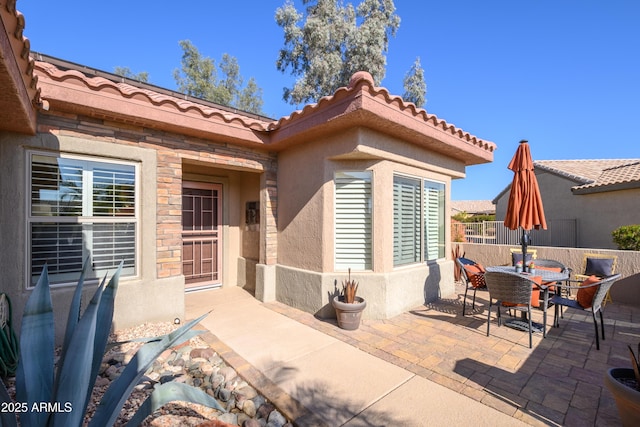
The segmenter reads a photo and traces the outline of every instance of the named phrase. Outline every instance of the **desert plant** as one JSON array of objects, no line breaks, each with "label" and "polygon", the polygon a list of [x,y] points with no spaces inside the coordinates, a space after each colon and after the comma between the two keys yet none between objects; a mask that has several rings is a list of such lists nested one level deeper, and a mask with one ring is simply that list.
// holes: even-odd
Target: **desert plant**
[{"label": "desert plant", "polygon": [[633,350],[630,344],[628,346],[632,363],[632,366],[634,373],[636,381],[636,390],[640,391],[640,342],[638,345],[638,354],[636,355]]},{"label": "desert plant", "polygon": [[358,283],[350,278],[351,269],[349,267],[348,272],[348,279],[342,283],[343,288],[342,293],[343,298],[345,303],[354,303],[358,287]]},{"label": "desert plant", "polygon": [[[122,262],[105,287],[106,275],[81,316],[81,301],[84,278],[89,265],[88,259],[84,266],[72,300],[61,353],[57,366],[54,362],[54,318],[46,263],[38,281],[25,305],[20,336],[20,353],[16,377],[16,402],[12,402],[2,382],[0,388],[0,404],[15,409],[14,413],[19,413],[21,426],[81,426],[83,421],[105,350],[112,323],[114,305]],[[90,422],[90,426],[112,426],[132,390],[156,358],[167,349],[186,341],[199,333],[190,329],[205,317],[207,313],[171,333],[154,339],[141,347],[119,377],[113,381],[103,396]],[[160,406],[170,400],[185,400],[210,406],[225,412],[215,399],[198,389],[181,384],[168,382],[157,387],[133,418],[141,420]],[[10,427],[18,426],[15,416],[3,410],[0,414],[0,425]]]},{"label": "desert plant", "polygon": [[628,225],[619,227],[612,232],[613,241],[614,241],[620,250],[629,250],[640,251],[640,225]]}]

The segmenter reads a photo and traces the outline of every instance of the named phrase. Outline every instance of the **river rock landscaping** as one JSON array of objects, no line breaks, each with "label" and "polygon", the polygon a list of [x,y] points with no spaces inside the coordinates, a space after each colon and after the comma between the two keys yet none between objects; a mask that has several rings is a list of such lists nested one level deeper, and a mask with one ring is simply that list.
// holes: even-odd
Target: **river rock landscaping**
[{"label": "river rock landscaping", "polygon": [[[165,351],[152,365],[135,388],[123,408],[114,426],[124,426],[152,391],[154,386],[169,381],[183,382],[199,388],[216,399],[226,412],[200,405],[183,402],[174,402],[164,405],[143,421],[142,426],[165,427],[228,427],[232,426],[251,427],[292,427],[291,423],[268,401],[254,388],[249,384],[212,349],[198,336],[181,345]],[[118,343],[106,351],[87,411],[84,426],[88,424],[100,399],[112,381],[116,379],[143,343],[139,342],[126,342],[134,339],[162,335],[170,332],[178,326],[171,323],[153,323],[119,331],[111,335],[110,343]],[[13,397],[15,393],[14,380],[7,381],[9,393]]]}]

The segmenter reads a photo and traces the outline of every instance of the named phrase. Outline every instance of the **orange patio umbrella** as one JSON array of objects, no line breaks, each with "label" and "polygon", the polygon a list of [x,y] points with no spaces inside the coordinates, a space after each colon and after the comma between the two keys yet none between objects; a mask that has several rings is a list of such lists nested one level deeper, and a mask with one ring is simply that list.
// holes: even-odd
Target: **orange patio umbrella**
[{"label": "orange patio umbrella", "polygon": [[514,156],[507,167],[514,172],[507,209],[504,222],[505,226],[513,230],[522,228],[522,234],[521,241],[523,257],[523,261],[526,260],[526,250],[530,240],[528,232],[532,229],[547,228],[542,201],[537,180],[534,172],[534,168],[529,145],[527,140],[521,140]]}]

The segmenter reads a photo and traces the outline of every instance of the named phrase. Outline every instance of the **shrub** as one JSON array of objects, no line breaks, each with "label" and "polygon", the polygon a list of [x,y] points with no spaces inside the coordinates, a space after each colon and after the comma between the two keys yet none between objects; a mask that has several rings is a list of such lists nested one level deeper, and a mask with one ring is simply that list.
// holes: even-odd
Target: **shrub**
[{"label": "shrub", "polygon": [[625,226],[622,226],[613,231],[612,234],[613,240],[616,244],[620,250],[627,250],[640,251],[640,225],[629,225]]}]

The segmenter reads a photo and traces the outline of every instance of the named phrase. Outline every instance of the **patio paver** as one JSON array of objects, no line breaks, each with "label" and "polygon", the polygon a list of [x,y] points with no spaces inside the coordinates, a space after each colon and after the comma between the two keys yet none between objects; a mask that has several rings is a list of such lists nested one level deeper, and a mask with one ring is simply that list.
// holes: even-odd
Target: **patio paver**
[{"label": "patio paver", "polygon": [[[547,338],[542,339],[542,334],[534,334],[532,350],[528,348],[528,337],[526,333],[503,326],[499,328],[492,313],[491,335],[486,337],[486,294],[478,293],[475,311],[462,317],[462,297],[465,289],[458,285],[455,295],[421,306],[387,320],[364,320],[357,331],[346,331],[338,328],[335,319],[321,319],[278,302],[266,303],[266,307],[380,358],[532,425],[577,425],[618,426],[620,422],[613,398],[604,386],[603,377],[608,367],[627,366],[627,344],[636,345],[640,338],[640,309],[611,302],[604,309],[606,340],[600,342],[601,349],[596,351],[593,324],[591,316],[571,310],[566,310],[559,328],[552,327],[553,310],[548,313]],[[542,312],[535,310],[533,320],[542,323]]]}]

